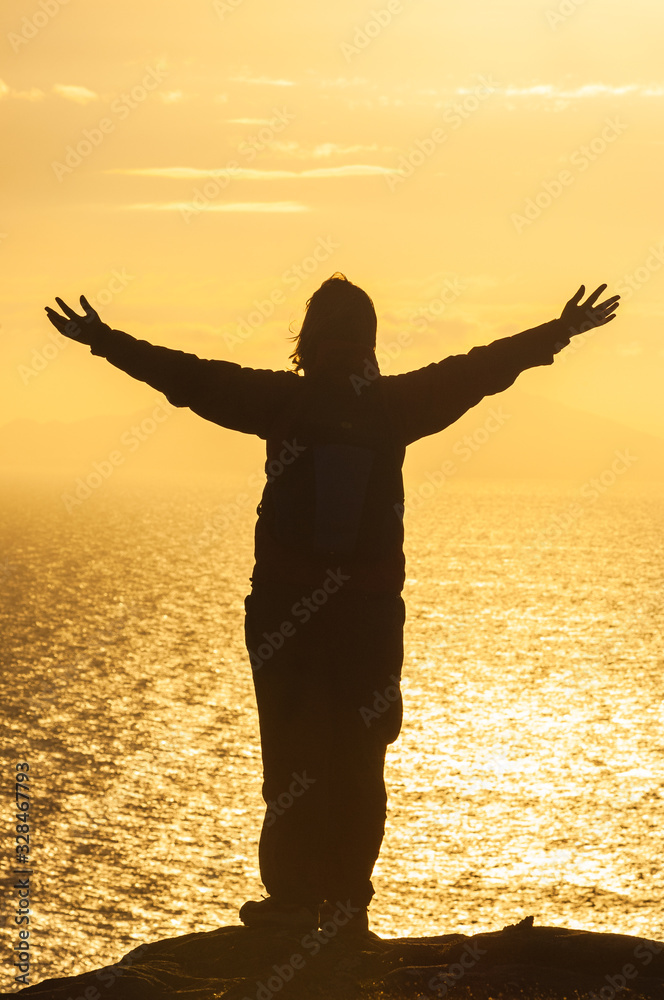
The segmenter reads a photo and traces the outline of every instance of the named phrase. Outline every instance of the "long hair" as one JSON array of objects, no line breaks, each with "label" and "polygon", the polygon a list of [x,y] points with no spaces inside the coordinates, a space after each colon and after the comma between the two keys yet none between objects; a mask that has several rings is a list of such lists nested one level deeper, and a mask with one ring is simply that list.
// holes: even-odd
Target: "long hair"
[{"label": "long hair", "polygon": [[332,339],[351,342],[375,349],[376,340],[377,318],[372,300],[360,287],[350,282],[341,272],[337,272],[319,287],[307,301],[305,315],[300,332],[293,338],[296,342],[294,350],[290,357],[297,372],[304,371],[311,367],[319,342]]}]

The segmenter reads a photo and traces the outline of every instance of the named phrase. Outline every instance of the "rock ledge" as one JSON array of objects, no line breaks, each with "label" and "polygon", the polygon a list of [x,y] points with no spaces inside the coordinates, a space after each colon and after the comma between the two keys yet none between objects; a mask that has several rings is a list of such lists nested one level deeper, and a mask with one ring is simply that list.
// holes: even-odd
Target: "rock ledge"
[{"label": "rock ledge", "polygon": [[317,937],[268,934],[240,926],[230,926],[141,945],[116,964],[74,977],[47,980],[7,995],[55,1000],[168,1000],[179,997],[194,1000],[347,1000],[435,1000],[449,995],[456,1000],[609,1000],[664,1000],[664,943],[624,935],[535,926],[532,916],[496,932],[468,936],[457,934],[430,937],[348,941],[320,930]]}]

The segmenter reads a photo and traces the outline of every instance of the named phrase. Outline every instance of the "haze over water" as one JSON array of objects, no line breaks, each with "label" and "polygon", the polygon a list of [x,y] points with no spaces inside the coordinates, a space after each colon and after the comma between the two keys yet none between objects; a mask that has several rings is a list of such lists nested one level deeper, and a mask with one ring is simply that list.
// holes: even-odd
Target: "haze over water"
[{"label": "haze over water", "polygon": [[[614,488],[565,531],[551,532],[552,519],[569,505],[572,489],[565,484],[456,482],[406,517],[407,567],[404,681],[405,719],[401,736],[388,752],[389,815],[385,842],[375,872],[371,924],[383,936],[491,931],[533,913],[537,923],[661,937],[663,793],[661,487]],[[263,811],[257,717],[241,623],[252,563],[253,509],[228,520],[214,513],[229,498],[211,486],[184,488],[111,482],[69,514],[54,484],[5,484],[2,516],[3,752],[7,771],[21,757],[30,763],[33,791],[35,980],[102,967],[143,942],[238,923],[237,909],[247,898],[261,898],[256,847]]]}]

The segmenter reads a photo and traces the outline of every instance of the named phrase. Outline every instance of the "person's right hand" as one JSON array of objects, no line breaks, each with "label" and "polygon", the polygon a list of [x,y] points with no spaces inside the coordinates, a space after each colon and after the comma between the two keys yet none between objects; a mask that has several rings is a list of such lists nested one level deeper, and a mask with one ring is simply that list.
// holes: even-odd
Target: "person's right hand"
[{"label": "person's right hand", "polygon": [[61,299],[56,296],[55,300],[65,316],[62,315],[49,306],[45,307],[48,319],[60,333],[69,338],[91,346],[96,334],[104,330],[111,329],[100,318],[98,314],[83,295],[80,295],[80,302],[85,312],[84,316],[79,316]]}]

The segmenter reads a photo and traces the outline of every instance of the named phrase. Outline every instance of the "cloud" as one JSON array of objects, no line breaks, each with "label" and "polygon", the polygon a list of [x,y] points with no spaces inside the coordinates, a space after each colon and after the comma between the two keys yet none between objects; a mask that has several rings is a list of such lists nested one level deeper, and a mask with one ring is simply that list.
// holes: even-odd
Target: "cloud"
[{"label": "cloud", "polygon": [[38,88],[34,87],[27,91],[18,91],[11,88],[2,80],[0,80],[0,101],[4,98],[9,98],[32,101],[40,100],[44,98],[44,92]]},{"label": "cloud", "polygon": [[[518,84],[514,83],[497,83],[491,79],[491,88],[494,93],[508,97],[541,97],[554,99],[581,99],[604,96],[617,97],[632,95],[643,97],[664,97],[664,83],[640,84],[635,83],[619,84],[597,82],[580,85],[576,87],[566,87],[551,83]],[[417,98],[432,99],[451,99],[474,94],[483,78],[479,77],[475,80],[471,79],[468,85],[433,87],[423,87],[402,82],[395,83],[391,90],[395,93]],[[362,88],[377,94],[380,89],[378,84],[360,76],[329,78],[317,77],[313,74],[317,85],[323,88],[337,88],[341,89]],[[387,94],[383,94],[383,100],[388,101],[392,100]]]},{"label": "cloud", "polygon": [[616,352],[619,356],[626,357],[634,357],[643,354],[644,350],[643,345],[637,341],[633,341],[620,345],[616,348]]},{"label": "cloud", "polygon": [[44,99],[45,93],[39,88],[34,87],[27,91],[13,91],[12,96],[18,99],[32,101],[38,101]]},{"label": "cloud", "polygon": [[227,124],[257,125],[270,125],[273,119],[257,118],[235,118],[235,119],[226,119]]},{"label": "cloud", "polygon": [[327,79],[320,79],[318,84],[322,87],[338,87],[344,89],[351,87],[367,85],[368,81],[366,78],[356,76],[352,78],[342,77]]},{"label": "cloud", "polygon": [[365,152],[390,151],[391,147],[380,147],[376,144],[370,145],[354,145],[344,146],[331,142],[317,145],[312,151],[312,156],[317,158],[322,157],[327,157],[331,155],[348,155],[352,153]]},{"label": "cloud", "polygon": [[[656,83],[649,84],[629,83],[622,84],[597,82],[586,83],[578,86],[563,86],[553,83],[498,83],[490,78],[491,92],[505,98],[541,98],[556,101],[582,100],[599,97],[664,97],[664,84]],[[413,102],[419,104],[435,104],[476,94],[478,84],[484,79],[479,77],[465,85],[436,87],[422,87],[400,82],[391,87],[392,96],[385,93],[379,94],[379,85],[360,77],[350,79],[341,77],[337,79],[317,79],[319,87],[354,88],[363,89],[377,95],[384,105],[402,106]]]},{"label": "cloud", "polygon": [[[543,97],[557,100],[562,99],[580,99],[604,96],[617,97],[628,95],[645,96],[664,96],[664,85],[657,85],[645,86],[633,83],[620,85],[599,83],[590,83],[569,89],[548,83],[525,86],[513,85],[493,85],[494,93],[509,97]],[[474,93],[474,87],[454,88],[453,93],[460,95],[470,94]]]},{"label": "cloud", "polygon": [[173,203],[145,203],[119,206],[125,210],[138,211],[173,211],[197,214],[202,211],[209,212],[248,213],[295,213],[311,211],[309,207],[295,202],[246,202],[205,204],[201,205],[190,202],[177,202]]},{"label": "cloud", "polygon": [[54,84],[52,88],[53,92],[67,100],[84,105],[88,103],[99,99],[97,94],[93,91],[85,87],[73,85]]},{"label": "cloud", "polygon": [[137,168],[116,168],[105,172],[109,173],[136,176],[148,176],[175,179],[197,180],[223,177],[244,180],[318,179],[325,178],[368,176],[377,176],[398,173],[397,169],[369,164],[353,164],[309,169],[300,171],[286,170],[262,170],[251,168],[233,167],[221,168],[167,167]]},{"label": "cloud", "polygon": [[229,78],[231,82],[240,83],[251,85],[274,86],[285,87],[296,86],[295,81],[284,79],[274,79],[266,77],[253,77],[242,75]]},{"label": "cloud", "polygon": [[321,143],[313,147],[305,147],[294,141],[274,141],[269,144],[270,151],[284,153],[300,159],[319,159],[334,156],[346,156],[359,153],[391,153],[395,152],[395,147],[386,146],[357,144],[351,145],[343,145],[331,142]]}]

